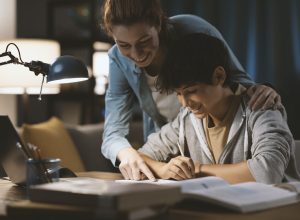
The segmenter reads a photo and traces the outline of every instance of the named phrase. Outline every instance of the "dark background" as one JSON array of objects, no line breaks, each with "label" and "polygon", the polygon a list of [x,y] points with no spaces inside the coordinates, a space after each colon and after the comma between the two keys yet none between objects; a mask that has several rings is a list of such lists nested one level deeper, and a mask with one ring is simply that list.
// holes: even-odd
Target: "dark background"
[{"label": "dark background", "polygon": [[[269,82],[277,89],[287,110],[289,125],[296,139],[300,139],[300,46],[300,3],[296,0],[242,0],[161,0],[167,16],[185,13],[199,15],[218,28],[252,79],[259,83]],[[97,41],[110,42],[99,26],[101,0],[17,0],[17,37],[24,38],[47,38],[59,40],[62,50],[62,55],[69,54],[79,57],[88,65],[92,65],[93,43]],[[61,110],[58,105],[63,102],[79,102],[81,107],[80,124],[103,122],[104,102],[104,96],[94,95],[93,90],[94,82],[92,78],[91,80],[77,84],[63,87],[61,93],[57,95],[45,96],[42,103],[37,102],[35,96],[30,96],[28,114],[24,117],[24,107],[21,95],[19,99],[18,124],[25,122],[33,123],[45,120],[52,115],[59,115]]]}]

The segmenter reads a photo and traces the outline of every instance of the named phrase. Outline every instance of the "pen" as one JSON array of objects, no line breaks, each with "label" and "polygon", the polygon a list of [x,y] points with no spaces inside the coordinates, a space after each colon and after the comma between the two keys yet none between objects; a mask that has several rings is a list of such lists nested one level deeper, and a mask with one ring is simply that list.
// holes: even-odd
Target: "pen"
[{"label": "pen", "polygon": [[184,152],[178,140],[177,145],[178,146],[181,156],[185,157],[184,156]]},{"label": "pen", "polygon": [[28,143],[28,146],[31,151],[32,156],[33,160],[34,160],[38,161],[37,165],[41,172],[42,178],[45,178],[46,182],[52,182],[52,180],[47,168],[44,161],[43,161],[40,153],[40,149],[36,146],[30,143]]},{"label": "pen", "polygon": [[20,150],[25,157],[25,158],[29,158],[30,157],[28,153],[27,154],[27,150],[26,152],[25,150],[19,142],[17,142],[16,145],[17,149]]},{"label": "pen", "polygon": [[[184,150],[181,146],[178,140],[177,145],[178,146],[181,156],[184,157]],[[189,167],[190,172],[191,170],[191,175],[193,179],[195,176],[194,172],[190,166]]]}]

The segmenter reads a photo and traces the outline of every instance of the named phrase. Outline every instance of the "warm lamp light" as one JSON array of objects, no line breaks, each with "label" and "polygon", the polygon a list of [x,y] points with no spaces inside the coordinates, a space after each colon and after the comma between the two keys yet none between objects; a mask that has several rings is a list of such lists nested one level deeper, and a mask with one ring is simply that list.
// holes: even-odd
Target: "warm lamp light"
[{"label": "warm lamp light", "polygon": [[83,81],[88,79],[88,72],[87,68],[84,63],[74,57],[70,56],[61,56],[50,66],[49,71],[47,77],[47,82],[51,84],[60,84],[78,82]]},{"label": "warm lamp light", "polygon": [[93,55],[93,74],[95,78],[96,82],[95,89],[94,87],[94,92],[99,95],[101,95],[105,94],[106,89],[108,82],[109,66],[109,62],[108,51],[111,46],[110,44],[102,42],[95,42],[93,46],[95,51]]},{"label": "warm lamp light", "polygon": [[108,52],[106,51],[102,51],[98,52],[95,52],[93,55],[93,74],[96,80],[96,84],[94,90],[95,93],[101,95],[105,93],[107,82],[108,84],[109,65],[109,61]]}]

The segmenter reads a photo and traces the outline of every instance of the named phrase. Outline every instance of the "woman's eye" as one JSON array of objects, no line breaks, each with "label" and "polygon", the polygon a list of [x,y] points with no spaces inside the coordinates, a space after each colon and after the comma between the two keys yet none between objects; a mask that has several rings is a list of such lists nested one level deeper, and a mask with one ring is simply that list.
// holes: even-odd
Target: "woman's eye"
[{"label": "woman's eye", "polygon": [[147,40],[140,41],[140,45],[143,45],[141,46],[148,44],[150,40],[151,39],[145,39]]},{"label": "woman's eye", "polygon": [[125,48],[125,49],[130,47],[130,45],[126,44],[119,44],[119,47],[124,48]]}]

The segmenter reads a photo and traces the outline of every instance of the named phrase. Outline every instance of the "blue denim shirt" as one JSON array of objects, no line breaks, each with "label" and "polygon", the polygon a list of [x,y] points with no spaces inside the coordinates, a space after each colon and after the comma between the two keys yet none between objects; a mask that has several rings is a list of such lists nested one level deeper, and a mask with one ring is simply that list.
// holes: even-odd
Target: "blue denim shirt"
[{"label": "blue denim shirt", "polygon": [[[127,147],[131,146],[126,137],[129,133],[129,125],[133,111],[134,103],[138,102],[143,112],[144,132],[143,132],[145,141],[147,136],[161,128],[167,121],[158,111],[156,105],[153,100],[151,91],[147,83],[144,70],[136,66],[134,62],[122,55],[118,49],[116,44],[109,50],[109,85],[105,99],[105,108],[106,106],[104,131],[103,135],[102,152],[105,157],[111,160],[114,165],[116,165],[116,158],[119,151]],[[218,30],[206,21],[199,17],[192,15],[178,15],[170,18],[173,38],[179,38],[185,34],[194,33],[204,33],[221,39],[226,45],[228,49],[230,57],[230,65],[234,81],[248,85],[254,84],[249,77],[248,77],[243,68],[227,44]],[[172,108],[175,106],[179,109],[178,104],[169,107]]]}]

